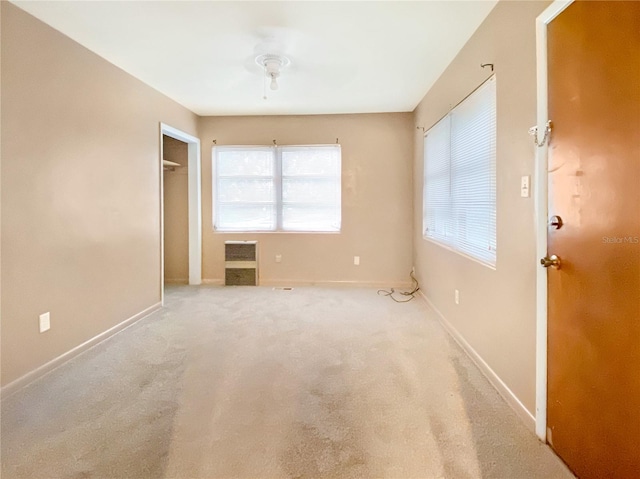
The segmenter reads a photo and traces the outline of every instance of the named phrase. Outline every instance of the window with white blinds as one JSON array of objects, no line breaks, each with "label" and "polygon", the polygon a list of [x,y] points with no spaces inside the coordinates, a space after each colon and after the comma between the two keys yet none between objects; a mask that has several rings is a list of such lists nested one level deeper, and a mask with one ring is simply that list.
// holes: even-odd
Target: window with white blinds
[{"label": "window with white blinds", "polygon": [[440,243],[492,266],[496,263],[496,76],[489,79],[426,133],[424,141],[424,174],[423,219],[424,237]]},{"label": "window with white blinds", "polygon": [[215,189],[214,198],[214,228],[219,231],[268,231],[339,232],[341,228],[341,150],[339,145],[318,145],[311,146],[255,147],[215,147],[213,172]]},{"label": "window with white blinds", "polygon": [[339,144],[327,146],[308,146],[282,147],[278,148],[282,174],[281,229],[285,231],[315,231],[336,232],[341,230],[341,152]]}]

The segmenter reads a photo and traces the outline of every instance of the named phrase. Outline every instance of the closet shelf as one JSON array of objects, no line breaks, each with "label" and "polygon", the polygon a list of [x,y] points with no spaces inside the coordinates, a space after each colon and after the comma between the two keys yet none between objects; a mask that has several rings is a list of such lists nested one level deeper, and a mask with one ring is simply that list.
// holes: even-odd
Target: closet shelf
[{"label": "closet shelf", "polygon": [[166,171],[174,171],[178,167],[184,166],[178,163],[163,159],[163,169]]}]

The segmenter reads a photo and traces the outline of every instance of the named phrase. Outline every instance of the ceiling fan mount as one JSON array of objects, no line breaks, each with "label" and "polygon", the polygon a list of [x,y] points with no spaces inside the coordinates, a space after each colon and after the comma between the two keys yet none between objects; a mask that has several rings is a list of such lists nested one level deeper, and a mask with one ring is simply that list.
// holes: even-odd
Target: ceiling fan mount
[{"label": "ceiling fan mount", "polygon": [[270,86],[271,90],[277,90],[278,86],[277,79],[279,78],[282,69],[290,65],[290,59],[283,55],[273,54],[262,54],[255,57],[255,62],[264,70],[265,74],[271,81]]}]

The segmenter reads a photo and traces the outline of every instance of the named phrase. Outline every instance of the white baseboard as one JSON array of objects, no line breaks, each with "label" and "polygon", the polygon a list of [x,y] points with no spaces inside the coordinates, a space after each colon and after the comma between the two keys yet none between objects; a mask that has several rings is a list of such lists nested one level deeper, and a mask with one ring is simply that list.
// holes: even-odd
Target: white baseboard
[{"label": "white baseboard", "polygon": [[88,340],[19,378],[4,386],[0,391],[0,398],[5,399],[25,387],[56,369],[69,361],[85,352],[118,333],[131,326],[138,321],[158,310],[162,307],[161,303],[156,303],[122,322]]},{"label": "white baseboard", "polygon": [[166,278],[164,280],[165,285],[168,284],[172,284],[170,285],[176,284],[180,284],[185,285],[189,284],[189,280],[186,278],[174,278],[170,279]]},{"label": "white baseboard", "polygon": [[483,359],[464,338],[456,328],[451,324],[425,295],[422,291],[418,291],[420,295],[434,312],[445,329],[450,335],[460,346],[497,391],[521,419],[530,430],[535,433],[535,418],[522,403],[517,397]]},{"label": "white baseboard", "polygon": [[[307,286],[330,287],[360,287],[409,289],[413,286],[411,282],[401,282],[361,281],[306,280],[266,279],[259,279],[259,286],[297,287]],[[203,284],[212,285],[224,285],[224,279],[202,279]]]},{"label": "white baseboard", "polygon": [[320,280],[315,281],[297,280],[273,279],[268,280],[260,280],[260,286],[278,286],[283,287],[292,286],[308,286],[331,287],[359,287],[382,288],[404,288],[408,289],[412,287],[412,282],[400,282],[360,281],[342,281]]}]

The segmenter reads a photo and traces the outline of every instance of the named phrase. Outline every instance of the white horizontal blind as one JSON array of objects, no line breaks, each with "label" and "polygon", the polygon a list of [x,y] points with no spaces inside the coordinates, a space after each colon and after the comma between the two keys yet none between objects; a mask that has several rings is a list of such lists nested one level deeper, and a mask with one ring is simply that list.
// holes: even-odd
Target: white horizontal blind
[{"label": "white horizontal blind", "polygon": [[222,231],[267,231],[276,229],[277,221],[275,175],[275,158],[273,147],[215,147],[214,152],[215,165],[214,170],[215,200],[215,229]]},{"label": "white horizontal blind", "polygon": [[451,142],[451,190],[452,218],[454,222],[455,238],[454,243],[457,249],[474,257],[494,265],[496,258],[496,100],[495,77],[494,76],[452,111]]},{"label": "white horizontal blind", "polygon": [[253,147],[247,146],[215,147],[213,176],[215,209],[214,224],[217,231],[279,231],[338,232],[341,227],[341,150],[339,145],[319,145],[317,146]]},{"label": "white horizontal blind", "polygon": [[282,177],[282,209],[281,228],[285,231],[316,231],[333,232],[340,231],[341,223],[341,151],[339,145],[327,145],[325,146],[309,146],[279,147]]},{"label": "white horizontal blind", "polygon": [[448,115],[431,128],[424,139],[424,153],[425,157],[424,170],[424,182],[425,186],[423,198],[424,204],[423,227],[425,237],[444,242],[448,242],[451,236],[450,185],[450,118]]},{"label": "white horizontal blind", "polygon": [[424,237],[440,242],[454,249],[492,265],[496,264],[496,80],[493,76],[426,133],[424,153],[424,206],[423,211]]}]

